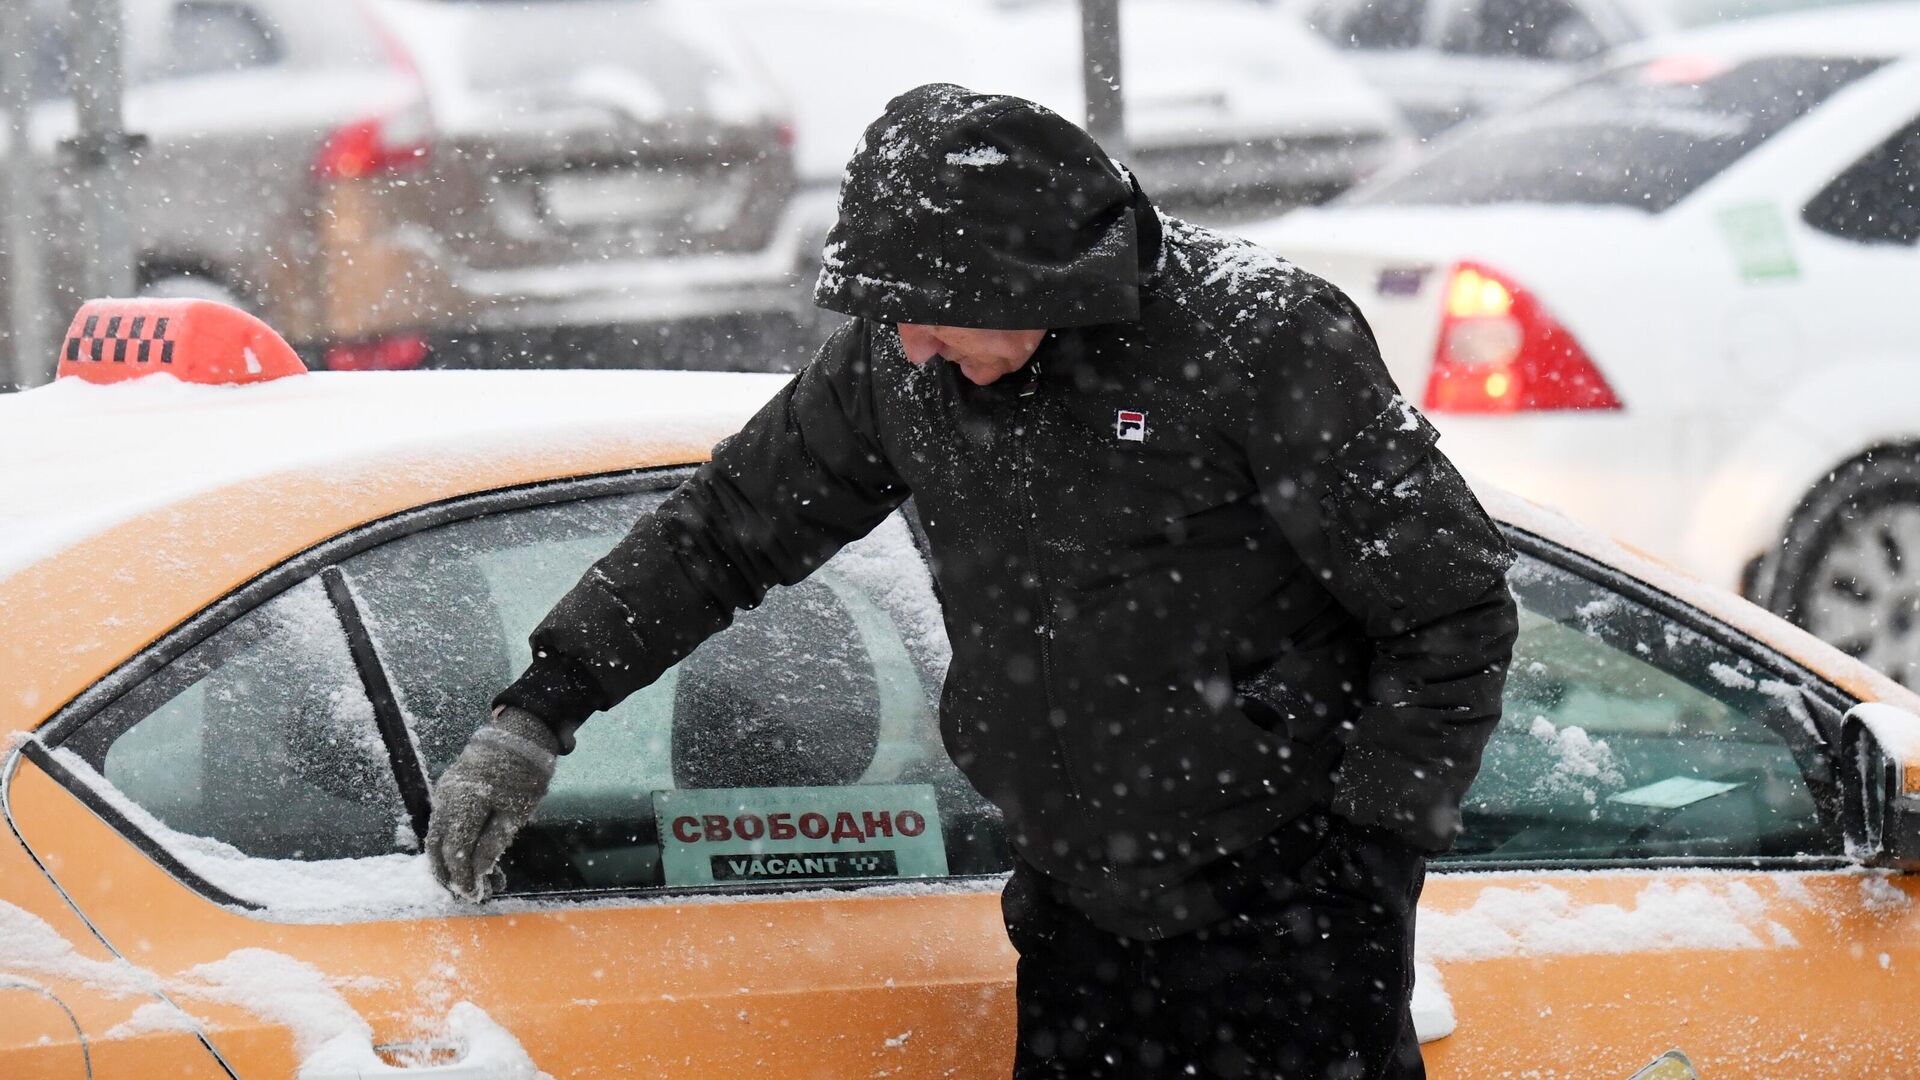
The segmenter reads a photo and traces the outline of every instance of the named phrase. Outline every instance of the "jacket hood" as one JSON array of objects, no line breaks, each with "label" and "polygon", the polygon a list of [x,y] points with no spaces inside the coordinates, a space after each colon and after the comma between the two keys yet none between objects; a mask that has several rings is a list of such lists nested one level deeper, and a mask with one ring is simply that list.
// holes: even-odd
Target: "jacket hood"
[{"label": "jacket hood", "polygon": [[1017,97],[977,93],[952,84],[928,84],[897,96],[864,134],[841,180],[837,221],[826,241],[814,301],[823,308],[880,321],[1002,329],[1055,329],[1134,320],[1139,314],[1141,221],[1153,212],[1130,178],[1082,129],[1039,105]]}]

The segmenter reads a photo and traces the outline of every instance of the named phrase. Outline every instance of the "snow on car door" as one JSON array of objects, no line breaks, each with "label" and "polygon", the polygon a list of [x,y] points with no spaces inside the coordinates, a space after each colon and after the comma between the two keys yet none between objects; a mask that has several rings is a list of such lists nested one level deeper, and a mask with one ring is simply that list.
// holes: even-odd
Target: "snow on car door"
[{"label": "snow on car door", "polygon": [[824,1074],[997,1075],[1011,1054],[1011,956],[998,917],[999,822],[940,754],[929,698],[945,648],[925,569],[897,518],[793,589],[779,591],[647,690],[583,728],[540,815],[510,855],[508,896],[481,907],[456,903],[432,882],[415,850],[424,777],[444,766],[523,659],[530,625],[657,496],[637,494],[503,510],[482,499],[437,528],[394,522],[394,537],[321,572],[208,638],[34,755],[42,770],[12,790],[23,833],[110,942],[155,973],[243,1074],[333,1076],[377,1062],[448,1063],[466,1054],[478,1076],[600,1076],[627,1067],[653,1075]]},{"label": "snow on car door", "polygon": [[1807,675],[1656,597],[1540,548],[1523,557],[1510,576],[1523,613],[1505,712],[1466,804],[1466,833],[1425,889],[1418,930],[1426,1052],[1434,1075],[1628,1076],[1666,1050],[1681,1049],[1705,1075],[1848,1076],[1874,1072],[1920,1052],[1920,1026],[1899,1007],[1894,983],[1920,962],[1911,882],[1859,870],[1843,858],[1835,775],[1826,749],[1837,729],[1839,705]]}]

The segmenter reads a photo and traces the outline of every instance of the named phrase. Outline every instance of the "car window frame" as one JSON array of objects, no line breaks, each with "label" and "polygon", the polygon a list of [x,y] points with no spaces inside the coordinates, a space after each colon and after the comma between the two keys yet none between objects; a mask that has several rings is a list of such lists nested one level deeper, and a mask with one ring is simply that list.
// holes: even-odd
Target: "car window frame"
[{"label": "car window frame", "polygon": [[[387,718],[400,716],[390,677],[378,660],[358,605],[339,577],[341,565],[354,556],[410,534],[497,514],[601,497],[669,492],[694,473],[697,465],[674,465],[564,478],[470,494],[407,510],[349,530],[293,556],[209,604],[70,701],[38,728],[22,753],[123,837],[188,888],[215,902],[270,919],[271,906],[233,895],[204,878],[52,754],[80,731],[107,720],[112,706],[193,649],[249,613],[308,580],[336,581],[326,588],[389,751],[389,762],[418,836],[424,836],[426,821],[414,814],[416,800],[425,798],[428,780],[404,724],[391,734]],[[904,879],[809,880],[805,882],[743,882],[717,886],[662,886],[546,890],[514,893],[513,900],[565,903],[627,898],[760,898],[826,889],[850,891],[900,885]],[[1005,874],[951,874],[912,881],[947,886],[989,882],[996,888]],[[904,511],[917,554],[927,556],[924,532],[909,504]],[[362,659],[376,657],[370,669]]]},{"label": "car window frame", "polygon": [[[232,895],[202,877],[51,754],[78,731],[101,718],[108,707],[239,618],[309,579],[321,579],[350,557],[406,535],[488,515],[598,497],[669,491],[694,473],[696,465],[675,465],[556,479],[466,495],[418,507],[351,529],[289,558],[207,605],[57,710],[24,745],[21,753],[177,880],[213,902],[269,916],[270,906]],[[1838,750],[1840,719],[1858,701],[1817,673],[1647,582],[1511,524],[1500,525],[1515,549],[1645,606],[1762,667],[1815,691],[1805,697],[1829,761]],[[1854,865],[1845,855],[1798,857],[1737,856],[1583,860],[1432,860],[1431,869],[1442,874],[1505,871],[1653,869],[1688,867],[1809,870]],[[725,886],[677,886],[554,890],[516,894],[516,899],[559,903],[627,898],[758,897],[824,889],[849,892],[900,883],[890,880],[731,883]],[[1823,818],[1843,829],[1838,793],[1808,781]],[[417,793],[427,784],[424,770],[416,758],[411,779],[394,766],[393,741],[382,726],[404,800],[411,784]],[[942,885],[1000,881],[1002,873],[924,879]],[[332,589],[328,591],[353,650],[356,630]],[[924,535],[909,504],[906,515],[917,551],[926,557]]]},{"label": "car window frame", "polygon": [[1854,155],[1838,169],[1801,206],[1798,215],[1801,224],[1826,239],[1846,244],[1850,249],[1899,253],[1920,250],[1920,236],[1907,240],[1902,240],[1844,232],[1833,227],[1832,222],[1824,217],[1830,196],[1844,181],[1894,144],[1911,141],[1920,145],[1920,113],[1913,113],[1875,141],[1871,147]]},{"label": "car window frame", "polygon": [[[1847,836],[1840,785],[1843,772],[1837,759],[1842,718],[1859,700],[1809,668],[1696,607],[1628,573],[1514,525],[1502,523],[1502,531],[1517,551],[1644,607],[1790,683],[1814,691],[1803,695],[1819,739],[1809,750],[1823,755],[1832,767],[1833,781],[1823,784],[1803,776],[1824,826],[1835,830],[1845,849]],[[1857,865],[1857,861],[1843,854],[1799,856],[1683,856],[1601,859],[1454,859],[1442,854],[1429,860],[1429,869],[1437,874],[1517,871],[1560,872],[1666,869],[1817,870]],[[1802,747],[1813,741],[1803,729],[1779,731],[1797,757]]]}]

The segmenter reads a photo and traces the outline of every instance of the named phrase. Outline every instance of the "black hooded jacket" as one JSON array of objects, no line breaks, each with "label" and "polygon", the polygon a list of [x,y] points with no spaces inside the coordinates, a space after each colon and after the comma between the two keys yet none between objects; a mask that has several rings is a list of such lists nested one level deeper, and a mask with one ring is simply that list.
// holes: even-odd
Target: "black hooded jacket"
[{"label": "black hooded jacket", "polygon": [[[796,582],[913,496],[924,526],[954,654],[940,703],[943,737],[957,764],[1004,813],[1014,849],[1093,918],[1121,934],[1164,937],[1219,915],[1181,890],[1208,864],[1319,808],[1428,852],[1443,850],[1459,828],[1459,805],[1496,718],[1515,629],[1505,541],[1435,443],[1435,429],[1397,393],[1362,317],[1339,290],[1253,245],[1164,217],[1080,129],[1028,102],[935,85],[895,98],[850,162],[816,299],[853,316],[791,382],[571,591],[534,633],[535,663],[499,700],[539,714],[563,734],[652,680],[776,584]],[[1025,369],[982,388],[942,361],[917,368],[906,360],[894,322],[1051,330]]]}]

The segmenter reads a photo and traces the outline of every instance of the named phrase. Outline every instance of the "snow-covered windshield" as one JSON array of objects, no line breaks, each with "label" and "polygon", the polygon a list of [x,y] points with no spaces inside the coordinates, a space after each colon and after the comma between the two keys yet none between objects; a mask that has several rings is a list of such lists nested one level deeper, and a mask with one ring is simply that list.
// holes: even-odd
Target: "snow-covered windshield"
[{"label": "snow-covered windshield", "polygon": [[1711,57],[1671,56],[1616,68],[1573,85],[1517,112],[1493,118],[1449,141],[1415,167],[1377,185],[1357,190],[1349,202],[1379,205],[1480,205],[1498,203],[1617,205],[1658,213],[1672,206],[1852,82],[1880,67],[1883,60],[1861,57],[1769,56],[1728,63]]}]

